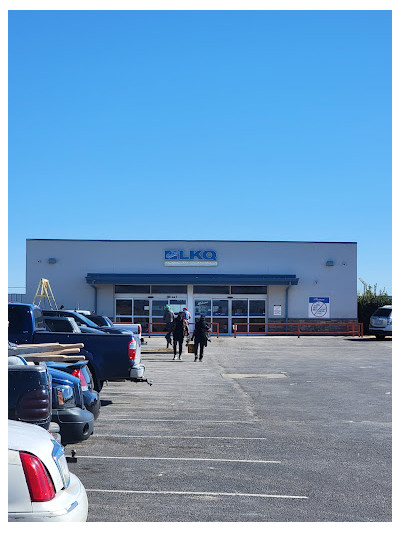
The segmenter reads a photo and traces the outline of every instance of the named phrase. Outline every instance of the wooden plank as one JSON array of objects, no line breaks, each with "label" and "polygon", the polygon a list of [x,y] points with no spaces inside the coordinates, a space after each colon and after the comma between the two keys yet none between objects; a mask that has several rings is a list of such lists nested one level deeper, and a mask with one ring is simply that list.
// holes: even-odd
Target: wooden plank
[{"label": "wooden plank", "polygon": [[61,362],[74,362],[81,361],[85,360],[85,356],[81,355],[69,355],[71,356],[66,355],[52,354],[53,355],[48,354],[38,353],[32,353],[30,354],[25,354],[24,359],[28,362],[39,362],[44,361],[44,362],[48,361]]},{"label": "wooden plank", "polygon": [[74,350],[74,352],[67,352],[70,353],[75,353],[80,351],[80,349],[84,347],[84,343],[73,343],[69,344],[53,343],[46,343],[42,344],[27,344],[19,345],[15,347],[8,347],[8,355],[23,355],[31,353],[60,353],[66,350]]}]

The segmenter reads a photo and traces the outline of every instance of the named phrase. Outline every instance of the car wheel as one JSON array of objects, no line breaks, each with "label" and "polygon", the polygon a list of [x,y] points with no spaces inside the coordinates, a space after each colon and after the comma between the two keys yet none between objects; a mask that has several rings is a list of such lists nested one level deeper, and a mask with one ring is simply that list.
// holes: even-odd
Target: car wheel
[{"label": "car wheel", "polygon": [[103,386],[103,381],[97,378],[96,372],[94,370],[91,364],[89,363],[88,367],[92,375],[93,385],[94,389],[99,393],[101,390]]}]

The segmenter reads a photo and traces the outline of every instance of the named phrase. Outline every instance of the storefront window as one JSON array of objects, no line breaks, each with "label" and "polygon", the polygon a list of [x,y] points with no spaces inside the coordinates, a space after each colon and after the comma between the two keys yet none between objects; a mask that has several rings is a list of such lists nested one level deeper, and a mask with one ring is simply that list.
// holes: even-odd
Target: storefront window
[{"label": "storefront window", "polygon": [[187,285],[152,285],[151,288],[151,293],[154,294],[164,294],[168,295],[168,294],[172,295],[179,294],[187,294]]},{"label": "storefront window", "polygon": [[238,317],[237,316],[243,317],[247,317],[248,315],[248,300],[232,300],[232,316]]},{"label": "storefront window", "polygon": [[194,294],[229,294],[229,286],[208,285],[194,285],[193,290]]},{"label": "storefront window", "polygon": [[204,300],[196,299],[195,302],[195,316],[200,316],[200,314],[204,314],[208,317],[212,316],[211,315],[211,300]]},{"label": "storefront window", "polygon": [[165,308],[168,304],[168,300],[166,299],[164,300],[153,300],[152,303],[152,316],[155,317],[163,317],[164,312]]},{"label": "storefront window", "polygon": [[122,293],[131,294],[129,293],[144,294],[150,294],[150,285],[115,285],[115,293],[119,294]]},{"label": "storefront window", "polygon": [[228,316],[228,300],[213,300],[212,303],[212,311],[213,317],[220,316]]},{"label": "storefront window", "polygon": [[212,330],[213,332],[217,332],[217,328],[215,323],[219,323],[219,334],[227,334],[229,333],[228,328],[228,318],[213,318],[212,323],[213,321]]},{"label": "storefront window", "polygon": [[265,300],[249,300],[249,312],[250,316],[265,316]]},{"label": "storefront window", "polygon": [[231,294],[266,294],[267,292],[267,286],[231,286]]},{"label": "storefront window", "polygon": [[142,316],[149,316],[149,300],[139,300],[135,299],[134,302],[134,315],[137,316],[137,315]]},{"label": "storefront window", "polygon": [[130,299],[116,299],[116,315],[119,315],[132,316],[132,300]]},{"label": "storefront window", "polygon": [[186,305],[186,300],[182,299],[173,299],[175,300],[170,299],[169,304],[171,308],[172,311],[176,314],[183,310],[183,306],[184,308]]}]

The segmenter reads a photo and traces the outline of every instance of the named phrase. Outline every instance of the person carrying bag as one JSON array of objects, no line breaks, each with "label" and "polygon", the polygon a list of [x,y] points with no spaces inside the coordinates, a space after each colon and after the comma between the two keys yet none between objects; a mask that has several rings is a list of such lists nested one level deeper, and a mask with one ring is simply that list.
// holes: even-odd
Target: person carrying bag
[{"label": "person carrying bag", "polygon": [[[209,324],[205,320],[205,316],[203,313],[197,321],[196,321],[192,339],[194,339],[194,351],[195,357],[194,361],[202,361],[204,353],[204,348],[206,347],[209,340],[209,334],[210,328]],[[198,358],[198,351],[200,347],[200,353]]]}]

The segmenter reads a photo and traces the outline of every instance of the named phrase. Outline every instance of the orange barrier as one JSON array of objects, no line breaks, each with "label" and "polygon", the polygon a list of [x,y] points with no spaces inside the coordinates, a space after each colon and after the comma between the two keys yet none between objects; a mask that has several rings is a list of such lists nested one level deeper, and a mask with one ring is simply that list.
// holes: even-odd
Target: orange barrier
[{"label": "orange barrier", "polygon": [[[164,326],[167,324],[164,322],[149,322],[148,337],[151,338],[151,335],[163,334],[164,336],[167,332],[164,330],[156,332],[152,331],[153,324],[154,325],[160,325]],[[211,329],[210,334],[216,334],[216,337],[219,338],[219,323],[217,322],[210,322],[207,324],[211,325]],[[213,328],[214,324],[216,326],[216,330],[214,333]],[[194,325],[196,324],[194,323],[188,323],[189,326]]]},{"label": "orange barrier", "polygon": [[[233,323],[234,338],[238,335],[250,335],[254,334],[259,335],[297,335],[298,339],[302,335],[347,335],[363,337],[363,323],[347,322],[348,323],[339,322],[325,322],[311,323],[307,322],[287,323],[268,322],[260,323],[242,322],[242,323]],[[278,326],[285,326],[285,329],[291,327],[297,327],[296,331],[267,331],[263,332],[257,331],[249,331],[243,332],[237,331],[238,326],[246,326],[246,329],[249,329],[249,326],[262,326],[262,325],[271,327]],[[316,326],[328,325],[331,326],[346,326],[346,331],[305,331],[301,330],[301,326],[311,326],[309,325]]]}]

